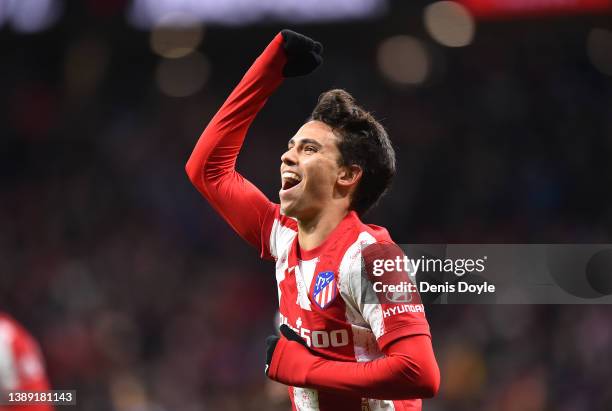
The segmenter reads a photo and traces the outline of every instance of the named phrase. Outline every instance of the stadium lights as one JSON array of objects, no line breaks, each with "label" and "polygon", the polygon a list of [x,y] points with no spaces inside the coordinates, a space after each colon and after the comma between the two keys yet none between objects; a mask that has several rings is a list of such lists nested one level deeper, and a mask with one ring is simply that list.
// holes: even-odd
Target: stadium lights
[{"label": "stadium lights", "polygon": [[148,29],[154,26],[167,15],[173,13],[184,13],[191,16],[199,22],[229,25],[243,25],[268,20],[277,20],[295,23],[372,18],[380,15],[386,11],[389,0],[229,0],[133,0],[128,11],[128,20],[135,26],[142,29]]},{"label": "stadium lights", "polygon": [[157,67],[156,76],[157,85],[162,93],[171,97],[187,97],[194,94],[202,89],[208,79],[210,71],[210,65],[206,57],[197,51],[180,58],[168,59],[162,59]]},{"label": "stadium lights", "polygon": [[63,3],[58,0],[4,0],[0,2],[0,26],[4,23],[9,23],[16,32],[25,33],[33,33],[45,30],[53,25],[60,17],[63,7]]},{"label": "stadium lights", "polygon": [[475,24],[474,19],[470,12],[465,7],[458,3],[453,1],[439,1],[426,7],[424,11],[424,16],[425,26],[428,32],[434,40],[443,45],[449,47],[463,47],[469,45],[473,40],[475,29]]},{"label": "stadium lights", "polygon": [[395,83],[403,85],[418,85],[423,83],[427,80],[431,66],[431,60],[426,48],[420,40],[412,36],[404,35],[399,35],[385,39],[379,46],[377,56],[377,60],[380,71],[385,77]]},{"label": "stadium lights", "polygon": [[204,26],[200,23],[189,19],[189,15],[180,14],[171,14],[161,21],[152,29],[150,37],[150,45],[152,50],[160,56],[167,58],[177,58],[182,57],[194,51],[202,41],[204,32]]}]

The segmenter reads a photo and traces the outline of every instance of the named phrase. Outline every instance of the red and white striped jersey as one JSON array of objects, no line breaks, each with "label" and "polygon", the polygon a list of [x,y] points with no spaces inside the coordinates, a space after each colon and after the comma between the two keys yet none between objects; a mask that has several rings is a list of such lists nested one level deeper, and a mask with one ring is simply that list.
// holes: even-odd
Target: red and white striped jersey
[{"label": "red and white striped jersey", "polygon": [[[0,312],[0,391],[25,390],[41,391],[48,390],[49,386],[45,372],[43,359],[38,345],[31,335],[11,317]],[[42,403],[20,406],[0,406],[0,411],[17,411],[21,410],[36,411],[52,411],[53,406]]]},{"label": "red and white striped jersey", "polygon": [[[384,228],[363,224],[355,212],[350,212],[319,247],[310,251],[299,250],[296,221],[280,214],[280,206],[272,202],[256,187],[235,170],[236,161],[250,125],[267,100],[283,81],[283,68],[287,59],[284,51],[282,34],[278,34],[253,64],[202,133],[186,166],[188,177],[211,205],[243,239],[260,250],[262,257],[275,260],[281,321],[294,329],[308,344],[316,354],[332,363],[347,362],[353,363],[370,361],[382,357],[386,348],[407,339],[401,337],[430,335],[422,305],[413,300],[404,304],[380,302],[376,298],[364,300],[374,289],[362,286],[361,263],[362,257],[367,257],[372,244],[394,244]],[[361,398],[360,388],[346,390],[338,389],[320,390],[290,387],[289,391],[294,410],[421,410],[421,400],[388,401]],[[438,367],[432,354],[424,360],[435,363],[424,366],[424,370]],[[343,385],[344,375],[333,376],[337,384]]]},{"label": "red and white striped jersey", "polygon": [[[285,323],[296,331],[318,355],[331,360],[358,362],[370,361],[383,356],[382,351],[387,344],[401,337],[419,334],[431,335],[422,304],[379,304],[364,303],[361,293],[369,291],[362,286],[362,249],[374,243],[393,243],[386,229],[362,223],[355,212],[350,212],[328,237],[322,245],[310,251],[300,250],[297,239],[297,224],[295,220],[281,215],[277,204],[266,217],[263,227],[262,256],[275,259],[281,323]],[[296,410],[326,410],[349,409],[374,410],[421,410],[421,399],[399,401],[366,399],[303,388],[290,387],[289,392]]]}]

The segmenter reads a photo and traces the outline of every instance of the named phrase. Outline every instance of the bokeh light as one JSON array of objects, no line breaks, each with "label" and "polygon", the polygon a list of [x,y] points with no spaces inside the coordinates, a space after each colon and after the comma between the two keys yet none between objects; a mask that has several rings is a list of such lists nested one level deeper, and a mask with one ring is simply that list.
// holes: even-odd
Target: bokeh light
[{"label": "bokeh light", "polygon": [[5,3],[3,8],[7,19],[10,19],[11,24],[15,31],[23,33],[33,33],[45,30],[53,25],[59,18],[61,14],[63,3],[58,0],[5,0],[0,3]]},{"label": "bokeh light", "polygon": [[0,28],[6,20],[8,16],[9,7],[9,2],[7,1],[0,1]]},{"label": "bokeh light", "polygon": [[592,64],[601,72],[612,77],[612,31],[600,28],[595,28],[590,31],[587,40],[587,53]]},{"label": "bokeh light", "polygon": [[210,70],[210,66],[208,61],[201,53],[195,52],[183,57],[174,59],[164,59],[158,64],[156,75],[157,84],[161,92],[171,97],[184,97],[189,96],[199,91],[204,85],[208,79]]},{"label": "bokeh light", "polygon": [[385,77],[393,82],[404,85],[417,85],[421,84],[427,80],[431,67],[431,59],[425,47],[420,40],[414,37],[405,35],[398,35],[385,40],[379,45],[378,50],[377,60],[380,71]]},{"label": "bokeh light", "polygon": [[487,374],[487,365],[480,351],[475,346],[458,344],[450,344],[448,350],[440,357],[440,366],[444,373],[445,384],[442,388],[446,397],[451,399],[472,398],[477,398],[482,395],[485,386]]},{"label": "bokeh light", "polygon": [[321,22],[339,20],[366,19],[382,16],[388,7],[388,0],[269,0],[265,1],[255,0],[132,0],[128,12],[128,21],[133,25],[142,29],[147,29],[158,23],[161,17],[174,12],[180,12],[188,14],[201,22],[210,23],[217,23],[234,26],[248,24],[263,20],[268,21],[278,20],[286,22],[302,23],[309,22]]},{"label": "bokeh light", "polygon": [[463,47],[468,45],[473,41],[475,30],[475,22],[473,16],[465,7],[458,3],[451,1],[439,1],[426,7],[424,11],[424,16],[425,26],[428,32],[434,40],[443,45],[449,47]]},{"label": "bokeh light", "polygon": [[202,40],[204,32],[204,28],[202,24],[195,21],[185,14],[181,13],[172,13],[163,18],[153,29],[150,36],[150,45],[152,50],[157,54],[163,57],[170,58],[176,58],[185,56],[191,53],[198,47]]}]

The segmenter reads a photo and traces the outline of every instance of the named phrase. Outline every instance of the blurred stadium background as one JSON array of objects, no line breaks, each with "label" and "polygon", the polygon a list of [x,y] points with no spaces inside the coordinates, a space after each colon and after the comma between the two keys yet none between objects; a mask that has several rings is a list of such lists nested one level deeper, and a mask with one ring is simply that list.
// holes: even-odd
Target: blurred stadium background
[{"label": "blurred stadium background", "polygon": [[[311,111],[319,93],[333,87],[346,88],[387,125],[398,153],[399,171],[392,190],[367,221],[388,227],[398,243],[539,243],[609,243],[612,226],[612,4],[609,0],[537,1],[468,0],[461,2],[361,0],[242,1],[134,0],[0,0],[0,309],[18,318],[41,342],[53,388],[78,389],[78,410],[286,410],[285,390],[267,382],[263,375],[264,337],[272,332],[277,298],[272,268],[228,229],[193,188],[184,173],[184,163],[204,126],[260,51],[280,28],[291,27],[325,43],[325,64],[312,76],[286,82],[254,123],[238,168],[275,200],[278,187],[277,164],[286,142]],[[573,411],[611,409],[612,308],[608,306],[435,306],[427,307],[434,344],[442,372],[442,390],[436,399],[425,401],[425,410]]]}]

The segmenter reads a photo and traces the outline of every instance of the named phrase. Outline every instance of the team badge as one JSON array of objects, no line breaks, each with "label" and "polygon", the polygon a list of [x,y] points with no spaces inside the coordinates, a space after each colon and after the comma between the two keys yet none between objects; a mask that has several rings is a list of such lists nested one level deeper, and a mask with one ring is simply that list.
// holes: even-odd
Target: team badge
[{"label": "team badge", "polygon": [[313,299],[318,306],[322,309],[324,309],[333,301],[337,294],[336,280],[335,279],[334,272],[330,271],[325,271],[317,274],[314,285],[313,295]]}]

